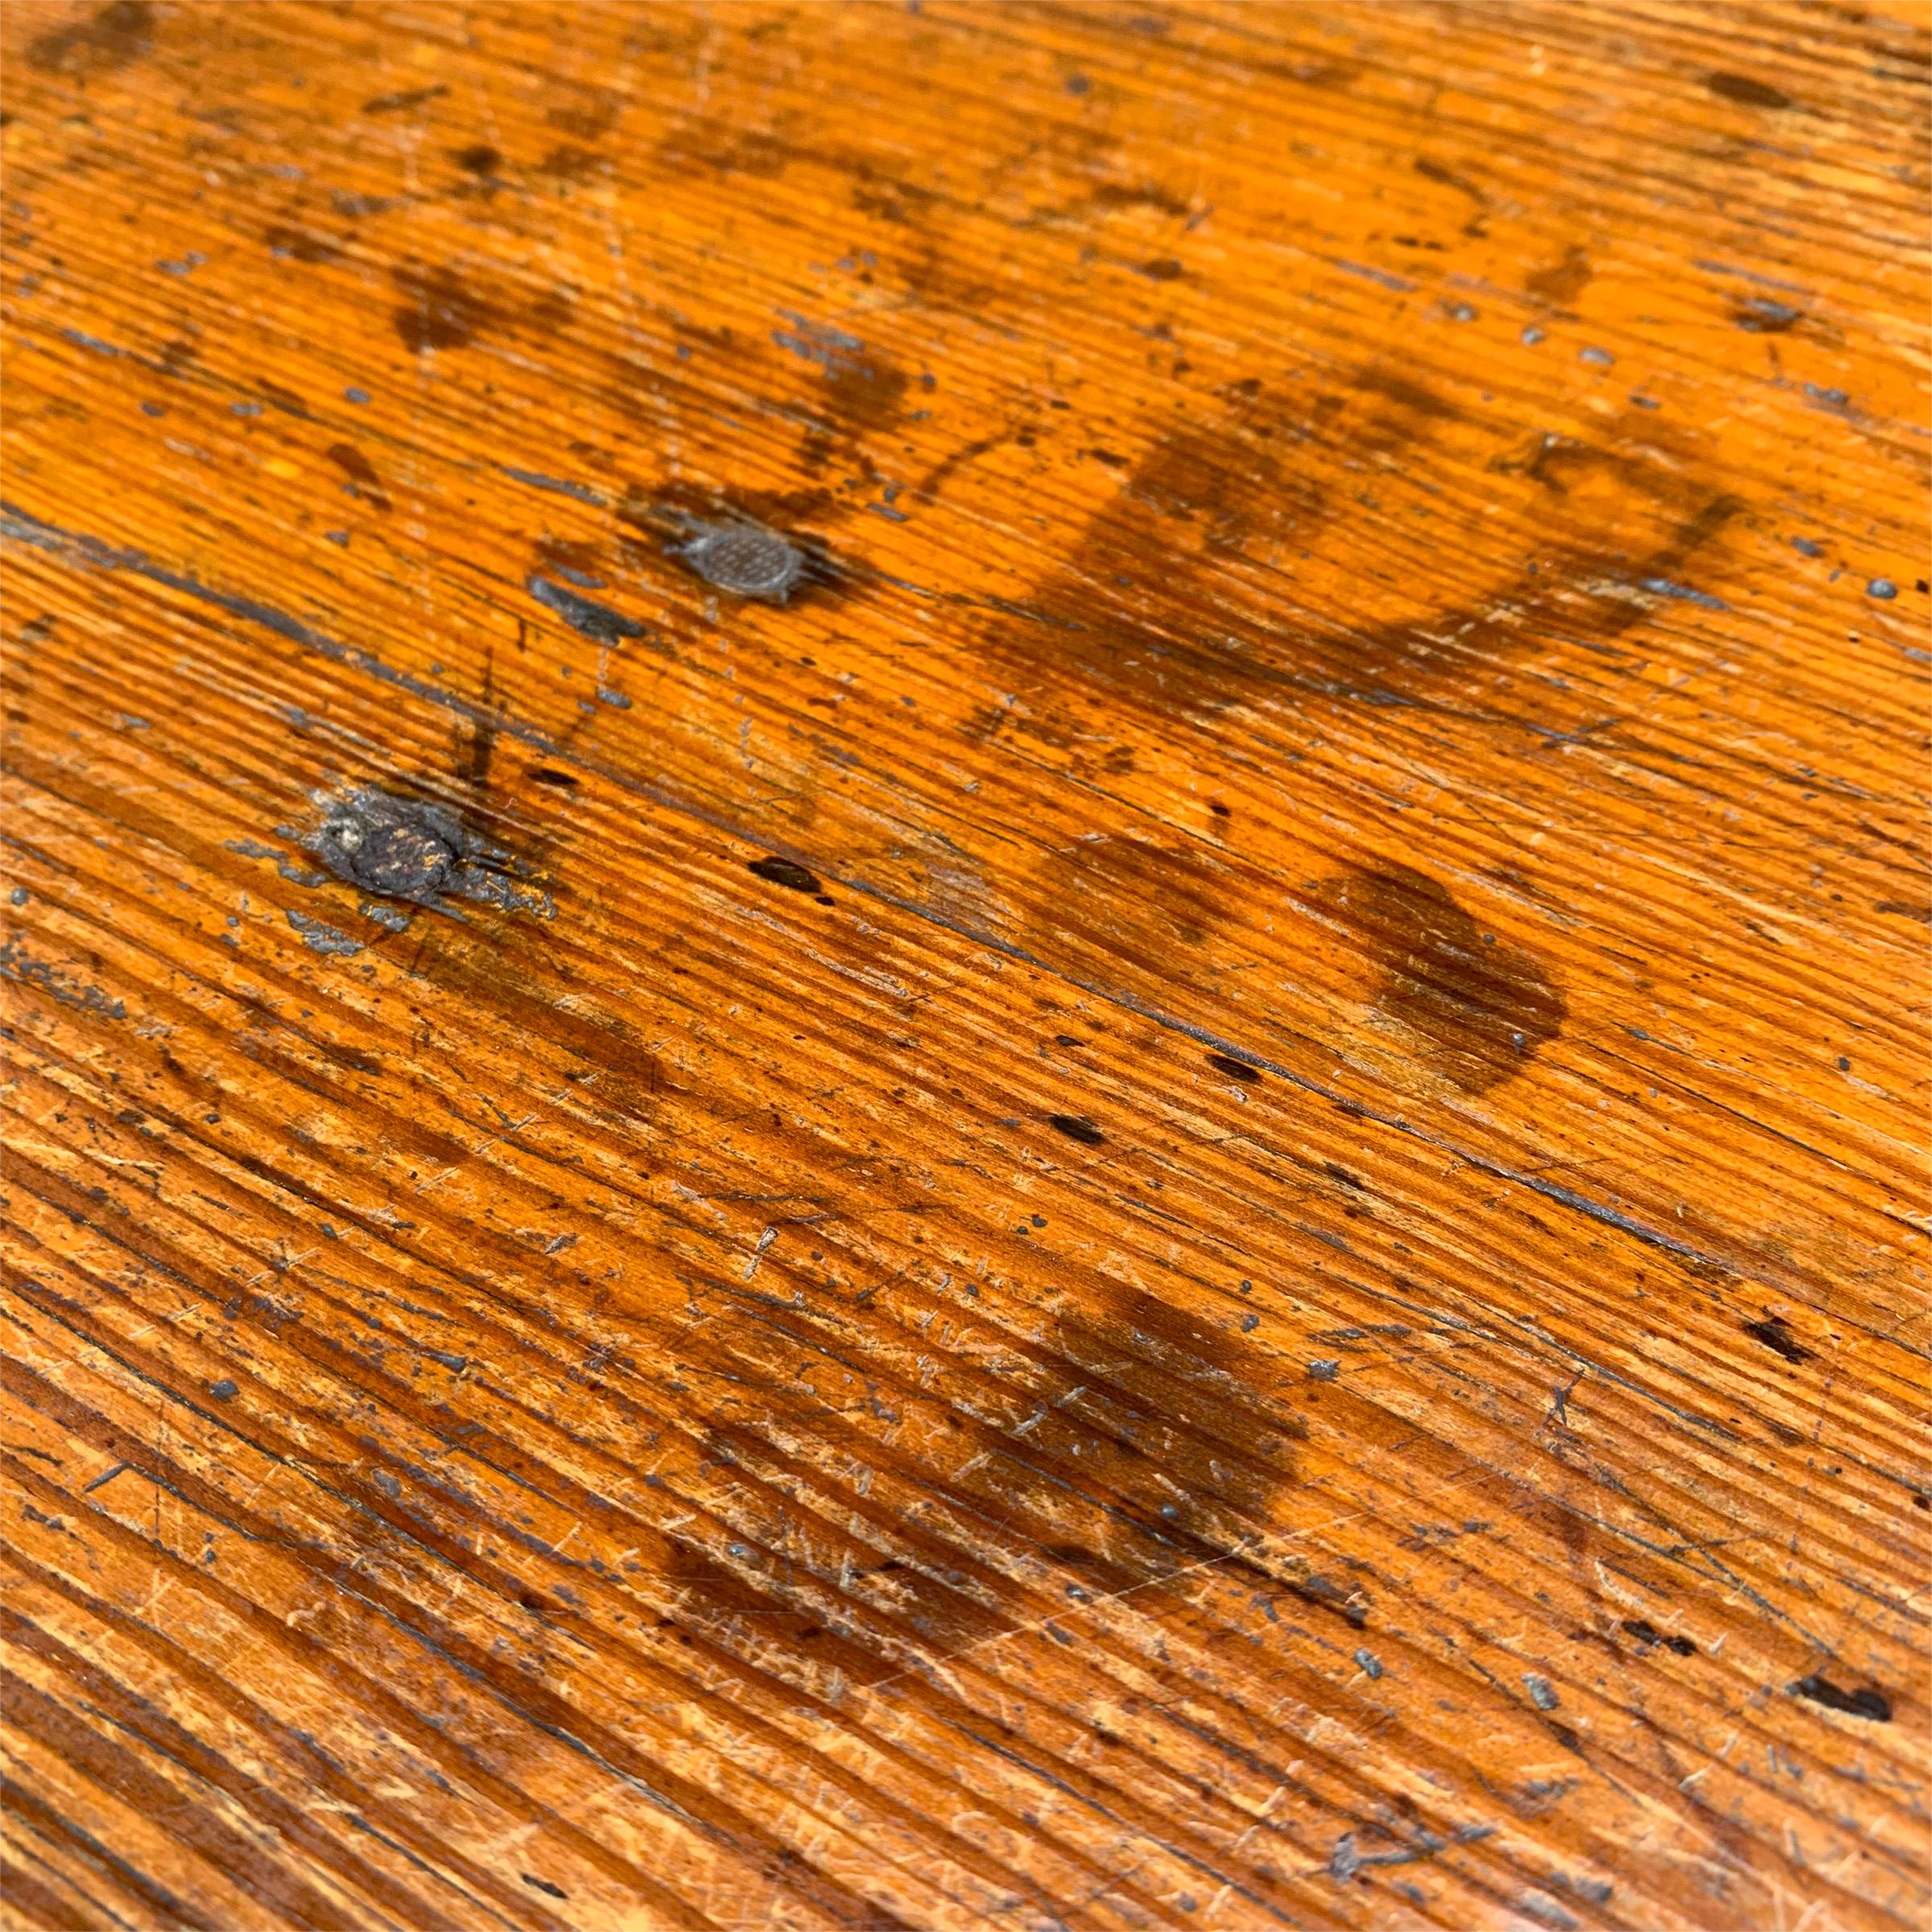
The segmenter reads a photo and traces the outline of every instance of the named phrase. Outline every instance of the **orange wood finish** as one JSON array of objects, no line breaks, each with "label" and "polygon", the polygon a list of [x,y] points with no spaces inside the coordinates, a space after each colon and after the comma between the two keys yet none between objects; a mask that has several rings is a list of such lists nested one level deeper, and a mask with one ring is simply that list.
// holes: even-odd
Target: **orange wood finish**
[{"label": "orange wood finish", "polygon": [[1922,1925],[1927,1909],[1925,980],[1926,13],[1916,4],[623,4],[8,0],[5,55],[6,921],[4,1922],[15,1928],[381,1929],[1408,1928],[1798,1932]]}]

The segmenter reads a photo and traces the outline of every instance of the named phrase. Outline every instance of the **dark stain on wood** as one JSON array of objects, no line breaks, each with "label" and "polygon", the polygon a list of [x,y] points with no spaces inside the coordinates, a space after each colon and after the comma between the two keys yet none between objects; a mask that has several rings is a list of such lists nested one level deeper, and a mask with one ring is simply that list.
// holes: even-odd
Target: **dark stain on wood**
[{"label": "dark stain on wood", "polygon": [[377,470],[364,453],[351,444],[339,442],[330,446],[325,453],[350,480],[358,495],[380,511],[388,513],[392,506]]},{"label": "dark stain on wood", "polygon": [[1862,1686],[1848,1692],[1823,1675],[1814,1674],[1794,1682],[1790,1686],[1790,1693],[1839,1714],[1875,1723],[1890,1723],[1893,1715],[1892,1701],[1876,1687]]},{"label": "dark stain on wood", "polygon": [[399,302],[391,312],[395,332],[411,353],[467,348],[502,318],[501,311],[481,295],[463,276],[448,266],[401,265],[391,272]]},{"label": "dark stain on wood", "polygon": [[1116,701],[1171,720],[1208,721],[1236,704],[1263,703],[1271,693],[1350,696],[1371,671],[1393,667],[1404,654],[1355,634],[1339,646],[1276,615],[1274,592],[1301,549],[1342,510],[1297,448],[1345,449],[1359,460],[1397,452],[1461,418],[1457,407],[1401,371],[1373,364],[1356,371],[1349,385],[1307,398],[1248,378],[1226,389],[1222,421],[1167,424],[1067,550],[1065,568],[1005,610],[1023,620],[987,625],[979,644],[989,668],[1029,704],[1034,732],[1051,729],[1064,708]]},{"label": "dark stain on wood", "polygon": [[1531,1057],[1559,1034],[1567,1008],[1542,957],[1530,947],[1485,928],[1441,884],[1411,866],[1388,863],[1323,882],[1311,896],[1316,905],[1349,932],[1380,972],[1373,1000],[1376,1009],[1398,1023],[1430,1067],[1466,1092],[1481,1092],[1521,1071]]},{"label": "dark stain on wood", "polygon": [[1769,110],[1786,109],[1795,105],[1791,97],[1778,88],[1751,76],[1725,72],[1714,72],[1706,75],[1704,84],[1715,96],[1734,103]]},{"label": "dark stain on wood", "polygon": [[1205,1057],[1207,1064],[1227,1077],[1245,1084],[1259,1084],[1264,1077],[1259,1070],[1249,1063],[1219,1052],[1210,1052]]},{"label": "dark stain on wood", "polygon": [[779,855],[767,855],[748,862],[747,869],[761,879],[796,892],[815,895],[823,893],[823,885],[816,875],[803,865]]},{"label": "dark stain on wood", "polygon": [[1150,969],[1174,960],[1174,949],[1196,950],[1225,923],[1224,872],[1210,854],[1118,833],[1077,840],[1045,853],[1029,882],[1026,895],[1018,908],[1020,928],[1033,943],[1091,962],[1112,960]]},{"label": "dark stain on wood", "polygon": [[1796,1365],[1813,1359],[1814,1352],[1802,1346],[1796,1339],[1785,1317],[1769,1314],[1763,1319],[1743,1324],[1743,1331],[1786,1361]]},{"label": "dark stain on wood", "polygon": [[289,257],[309,265],[327,264],[341,259],[345,251],[342,246],[332,237],[309,229],[277,222],[263,230],[263,241],[277,257]]},{"label": "dark stain on wood", "polygon": [[1662,1632],[1646,1619],[1624,1619],[1620,1627],[1636,1641],[1646,1648],[1662,1646],[1680,1656],[1687,1657],[1698,1654],[1698,1646],[1692,1640],[1678,1633]]},{"label": "dark stain on wood", "polygon": [[1571,244],[1560,259],[1526,275],[1524,286],[1529,294],[1558,309],[1569,309],[1591,279],[1594,268],[1586,249],[1581,244]]},{"label": "dark stain on wood", "polygon": [[155,14],[148,0],[114,0],[85,21],[42,33],[28,43],[26,56],[30,64],[43,72],[80,80],[113,72],[141,59],[151,47]]}]

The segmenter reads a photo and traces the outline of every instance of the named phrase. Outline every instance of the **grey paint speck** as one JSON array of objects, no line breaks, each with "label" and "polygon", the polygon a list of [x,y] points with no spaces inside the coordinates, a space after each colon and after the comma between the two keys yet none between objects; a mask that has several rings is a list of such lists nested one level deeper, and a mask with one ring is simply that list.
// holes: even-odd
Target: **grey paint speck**
[{"label": "grey paint speck", "polygon": [[1534,1673],[1525,1673],[1523,1680],[1532,1702],[1538,1710],[1549,1711],[1558,1708],[1559,1701],[1554,1688],[1546,1678]]},{"label": "grey paint speck", "polygon": [[506,465],[503,473],[513,480],[530,487],[566,496],[594,506],[603,506],[607,499],[596,490],[581,484]]},{"label": "grey paint speck", "polygon": [[816,323],[791,312],[780,311],[782,316],[794,324],[797,333],[774,330],[770,338],[778,345],[805,358],[819,363],[830,374],[851,365],[852,359],[865,351],[861,339],[830,325]]},{"label": "grey paint speck", "polygon": [[1777,332],[1787,328],[1802,318],[1802,311],[1765,297],[1748,298],[1736,319],[1740,327],[1751,332]]},{"label": "grey paint speck", "polygon": [[532,576],[526,582],[530,595],[581,634],[600,643],[614,644],[646,634],[643,625],[543,576]]},{"label": "grey paint speck", "polygon": [[291,909],[284,914],[288,924],[300,935],[305,945],[317,953],[328,956],[352,956],[363,950],[361,943],[326,923],[312,919]]},{"label": "grey paint speck", "polygon": [[1868,595],[1876,600],[1888,601],[1895,599],[1897,594],[1897,585],[1888,579],[1875,578],[1867,584]]},{"label": "grey paint speck", "polygon": [[1542,1923],[1556,1929],[1556,1932],[1575,1932],[1579,1922],[1575,1917],[1554,1901],[1533,1893],[1524,1894],[1519,1901],[1521,1909]]},{"label": "grey paint speck", "polygon": [[250,838],[224,841],[223,848],[244,857],[271,860],[279,876],[288,881],[306,888],[313,888],[326,883],[327,875],[294,864],[275,848]]},{"label": "grey paint speck", "polygon": [[1377,267],[1337,258],[1334,265],[1346,273],[1377,283],[1397,292],[1411,292],[1417,287],[1416,283]]},{"label": "grey paint speck", "polygon": [[1579,361],[1593,366],[1608,368],[1614,365],[1615,357],[1611,353],[1599,347],[1589,346],[1579,352]]},{"label": "grey paint speck", "polygon": [[1726,611],[1728,607],[1723,601],[1705,592],[1662,577],[1640,580],[1640,588],[1657,595],[1718,611]]}]

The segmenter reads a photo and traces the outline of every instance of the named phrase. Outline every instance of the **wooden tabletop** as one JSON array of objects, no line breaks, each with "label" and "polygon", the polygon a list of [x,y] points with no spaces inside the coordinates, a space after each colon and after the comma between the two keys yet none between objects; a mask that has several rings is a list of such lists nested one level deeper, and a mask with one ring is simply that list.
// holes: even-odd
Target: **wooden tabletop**
[{"label": "wooden tabletop", "polygon": [[10,0],[5,9],[6,927],[6,1925],[224,1932],[1390,1929],[1827,1932],[1927,1922],[1926,1173],[1927,10],[1920,4],[1278,4]]}]

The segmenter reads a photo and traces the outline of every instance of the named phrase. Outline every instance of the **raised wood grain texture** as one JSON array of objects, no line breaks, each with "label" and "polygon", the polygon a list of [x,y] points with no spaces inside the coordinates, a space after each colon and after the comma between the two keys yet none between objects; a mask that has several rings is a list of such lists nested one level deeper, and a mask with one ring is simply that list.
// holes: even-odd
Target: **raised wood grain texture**
[{"label": "raised wood grain texture", "polygon": [[[1927,1906],[1924,926],[1926,28],[1922,7],[341,5],[6,6],[7,1340],[4,1913],[20,1928],[1410,1927],[1814,1931],[1922,1924]],[[365,787],[448,812],[471,890],[425,906],[331,876],[325,825]],[[782,602],[719,590],[679,546],[733,517],[783,534],[805,571]]]}]

